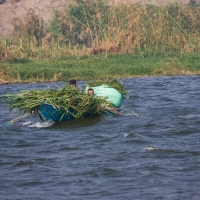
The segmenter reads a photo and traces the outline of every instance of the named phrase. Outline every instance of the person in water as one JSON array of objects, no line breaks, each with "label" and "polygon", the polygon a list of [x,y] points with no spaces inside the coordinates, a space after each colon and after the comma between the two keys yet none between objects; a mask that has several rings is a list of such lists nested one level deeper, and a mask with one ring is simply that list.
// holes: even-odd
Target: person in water
[{"label": "person in water", "polygon": [[81,90],[83,89],[79,86],[77,86],[77,83],[75,79],[71,79],[70,81],[69,79],[69,85],[77,89],[77,90]]},{"label": "person in water", "polygon": [[69,81],[69,85],[76,88],[76,80],[72,79],[70,80]]},{"label": "person in water", "polygon": [[[102,103],[101,105],[96,108],[100,111],[107,111],[105,110],[110,111],[113,113],[117,115],[124,115],[124,114],[120,112],[116,109],[106,105]],[[90,88],[87,90],[89,95],[94,96],[95,96],[94,91],[92,88]]]},{"label": "person in water", "polygon": [[92,96],[96,95],[94,94],[94,90],[91,88],[88,89],[88,94]]}]

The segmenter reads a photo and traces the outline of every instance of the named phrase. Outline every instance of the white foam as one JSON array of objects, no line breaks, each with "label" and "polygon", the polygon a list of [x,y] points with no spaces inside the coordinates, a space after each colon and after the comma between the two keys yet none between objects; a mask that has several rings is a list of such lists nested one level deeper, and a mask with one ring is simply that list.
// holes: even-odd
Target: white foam
[{"label": "white foam", "polygon": [[190,119],[195,118],[199,118],[200,115],[196,115],[190,114],[191,115],[180,116],[178,117],[183,118]]},{"label": "white foam", "polygon": [[130,135],[128,133],[124,133],[123,135],[124,137],[128,137]]},{"label": "white foam", "polygon": [[56,122],[49,121],[46,121],[42,122],[37,122],[28,126],[29,127],[35,127],[39,128],[48,127],[55,123]]},{"label": "white foam", "polygon": [[129,111],[131,112],[128,112],[124,115],[127,116],[135,116],[137,117],[142,116],[138,114],[133,111]]},{"label": "white foam", "polygon": [[24,122],[23,125],[28,125],[32,123],[33,122],[29,120],[29,121]]},{"label": "white foam", "polygon": [[156,150],[160,149],[152,146],[149,146],[144,149],[146,150],[151,151]]}]

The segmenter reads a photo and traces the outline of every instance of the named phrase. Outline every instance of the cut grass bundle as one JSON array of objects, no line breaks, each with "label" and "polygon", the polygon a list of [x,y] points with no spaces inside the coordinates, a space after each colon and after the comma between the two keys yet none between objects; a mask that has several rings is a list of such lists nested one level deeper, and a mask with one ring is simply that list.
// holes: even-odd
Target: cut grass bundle
[{"label": "cut grass bundle", "polygon": [[22,91],[18,94],[10,95],[5,95],[2,97],[8,97],[9,106],[9,110],[12,111],[13,109],[17,109],[20,113],[21,114],[25,114],[29,113],[33,115],[37,114],[39,110],[41,104],[44,103],[50,104],[57,110],[58,114],[62,111],[62,113],[64,109],[63,117],[66,114],[70,113],[75,118],[83,118],[86,113],[90,115],[90,116],[94,114],[102,112],[97,108],[103,103],[109,104],[105,101],[105,98],[96,97],[93,97],[80,90],[77,90],[77,89],[70,86],[66,86],[62,88],[57,90],[50,89],[42,90],[32,90]]}]

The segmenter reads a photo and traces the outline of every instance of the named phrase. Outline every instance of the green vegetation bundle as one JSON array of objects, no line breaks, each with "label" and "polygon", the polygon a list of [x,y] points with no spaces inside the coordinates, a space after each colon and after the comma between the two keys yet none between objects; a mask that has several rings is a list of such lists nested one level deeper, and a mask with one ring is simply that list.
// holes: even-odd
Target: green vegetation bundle
[{"label": "green vegetation bundle", "polygon": [[101,80],[89,82],[86,84],[90,87],[96,87],[104,84],[105,85],[106,85],[115,89],[122,94],[125,95],[127,92],[124,87],[123,85],[119,80],[115,79],[110,79],[112,80],[106,80],[108,81],[102,80]]},{"label": "green vegetation bundle", "polygon": [[[4,97],[8,97],[9,106],[9,110],[17,109],[20,113],[21,114],[25,114],[29,113],[33,115],[37,114],[39,110],[40,105],[43,103],[51,104],[56,110],[57,108],[58,113],[58,115],[61,110],[65,110],[63,116],[68,113],[72,114],[76,118],[80,118],[84,116],[84,113],[88,113],[91,115],[102,112],[97,108],[102,104],[100,103],[106,103],[105,98],[96,97],[93,97],[80,90],[77,90],[77,89],[70,86],[66,86],[62,88],[57,90],[50,89],[42,90],[32,90],[22,91],[18,94],[9,94],[2,96]],[[68,110],[74,109],[73,113],[72,113]]]}]

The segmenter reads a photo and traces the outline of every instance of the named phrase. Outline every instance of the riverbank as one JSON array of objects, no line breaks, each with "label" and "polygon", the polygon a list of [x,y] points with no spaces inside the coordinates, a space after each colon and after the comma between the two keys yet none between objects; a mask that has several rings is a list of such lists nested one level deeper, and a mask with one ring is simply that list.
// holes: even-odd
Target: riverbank
[{"label": "riverbank", "polygon": [[165,55],[155,56],[150,54],[142,55],[119,54],[117,55],[101,55],[95,56],[73,57],[62,58],[58,60],[54,59],[42,60],[18,59],[0,62],[0,84],[13,83],[42,82],[46,82],[67,81],[73,78],[79,80],[91,80],[115,78],[146,77],[144,76],[167,76],[190,75],[200,74],[200,54],[189,54]]},{"label": "riverbank", "polygon": [[66,81],[72,78],[79,80],[89,80],[132,77],[159,76],[171,76],[200,74],[200,28],[199,24],[200,18],[200,6],[173,4],[162,5],[138,4],[121,4],[111,5],[102,0],[95,1],[85,0],[83,1],[76,1],[63,12],[56,10],[52,11],[52,17],[47,25],[34,10],[30,10],[23,19],[17,18],[15,21],[13,34],[8,38],[0,36],[0,83],[7,83],[46,82]]},{"label": "riverbank", "polygon": [[8,38],[0,35],[0,60],[23,59],[37,59],[41,60],[50,59],[60,59],[71,56],[90,56],[102,54],[107,55],[114,54],[149,55],[149,51],[154,56],[174,54],[192,54],[200,52],[200,28],[199,24],[200,18],[200,7],[198,6],[175,4],[160,5],[138,4],[126,4],[108,5],[104,0],[95,1],[86,0],[82,1],[73,1],[77,2],[71,5],[63,12],[56,10],[52,11],[52,17],[47,25],[43,19],[39,16],[35,10],[30,10],[25,17],[16,19],[13,23],[13,32]]}]

